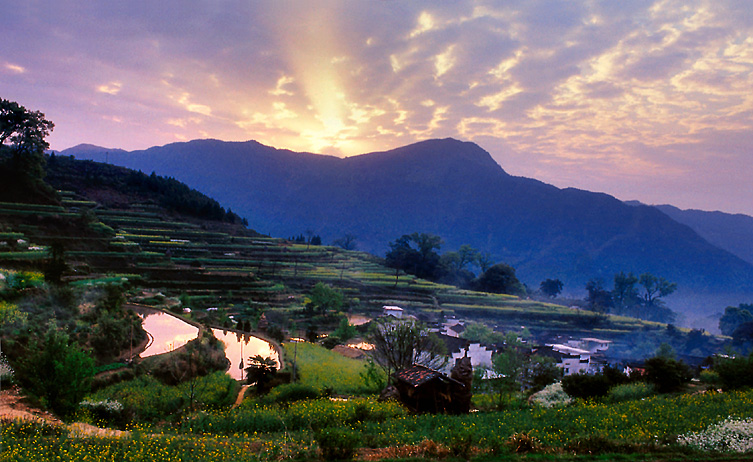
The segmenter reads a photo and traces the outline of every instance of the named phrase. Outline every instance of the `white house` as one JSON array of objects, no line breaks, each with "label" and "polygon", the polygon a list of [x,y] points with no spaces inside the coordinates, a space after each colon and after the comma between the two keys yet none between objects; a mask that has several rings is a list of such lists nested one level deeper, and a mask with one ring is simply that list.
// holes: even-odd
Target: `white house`
[{"label": "white house", "polygon": [[591,357],[592,353],[590,351],[562,344],[547,344],[546,347],[551,348],[553,352],[559,354],[553,355],[558,361],[557,366],[563,369],[565,375],[569,375],[576,374],[580,372],[588,372],[591,367]]},{"label": "white house", "polygon": [[389,306],[385,305],[384,307],[383,305],[383,315],[386,316],[392,316],[400,320],[403,316],[403,309],[397,306]]},{"label": "white house", "polygon": [[581,349],[586,350],[592,353],[603,352],[607,350],[611,345],[613,341],[594,338],[583,338],[579,340],[569,340],[566,345]]}]

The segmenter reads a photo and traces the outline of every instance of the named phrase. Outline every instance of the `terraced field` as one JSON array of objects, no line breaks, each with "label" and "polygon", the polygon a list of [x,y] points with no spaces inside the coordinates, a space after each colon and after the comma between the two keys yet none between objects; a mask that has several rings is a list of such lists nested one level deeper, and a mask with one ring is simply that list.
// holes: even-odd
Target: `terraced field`
[{"label": "terraced field", "polygon": [[663,325],[626,318],[599,316],[592,313],[506,295],[479,293],[436,284],[401,273],[396,277],[394,270],[382,266],[380,259],[368,254],[327,246],[311,246],[259,235],[237,226],[221,229],[199,222],[178,219],[153,204],[135,204],[126,209],[105,208],[96,202],[69,192],[62,192],[62,206],[0,203],[0,266],[12,268],[39,267],[47,258],[50,246],[58,242],[66,251],[66,259],[74,271],[69,277],[75,284],[100,283],[110,280],[122,280],[122,274],[136,285],[169,297],[188,296],[197,307],[219,306],[227,309],[228,314],[237,314],[236,305],[253,305],[263,310],[300,308],[308,291],[319,281],[343,290],[355,310],[376,315],[383,305],[399,305],[412,312],[431,317],[440,313],[484,321],[501,329],[519,329],[522,325],[532,331],[589,332],[614,338],[639,330],[663,329]]}]

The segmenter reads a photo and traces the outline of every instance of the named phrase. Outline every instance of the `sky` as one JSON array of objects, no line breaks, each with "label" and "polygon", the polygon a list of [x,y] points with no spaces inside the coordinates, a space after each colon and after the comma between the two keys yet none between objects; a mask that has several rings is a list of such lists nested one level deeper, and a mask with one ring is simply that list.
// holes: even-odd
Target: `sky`
[{"label": "sky", "polygon": [[0,96],[44,113],[56,126],[48,141],[57,151],[83,143],[132,150],[201,138],[235,141],[254,140],[277,148],[344,156],[387,150],[426,139],[451,137],[480,144],[510,174],[535,178],[554,185],[609,193],[620,199],[753,215],[753,14],[749,0],[412,1],[372,0],[367,1],[133,0],[126,1],[25,0],[4,8],[0,23]]}]

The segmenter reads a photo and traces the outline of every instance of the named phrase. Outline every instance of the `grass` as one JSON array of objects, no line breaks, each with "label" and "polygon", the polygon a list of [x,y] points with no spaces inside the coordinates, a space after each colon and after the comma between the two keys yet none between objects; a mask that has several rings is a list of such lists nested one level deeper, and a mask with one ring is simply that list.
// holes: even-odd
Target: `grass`
[{"label": "grass", "polygon": [[[357,398],[344,401],[321,399],[295,402],[284,406],[259,404],[247,399],[238,409],[211,409],[191,414],[168,426],[137,427],[131,438],[68,438],[62,429],[37,424],[5,423],[2,430],[2,460],[20,461],[33,460],[170,460],[252,460],[296,458],[300,460],[313,460],[317,458],[315,441],[319,432],[328,429],[338,429],[356,436],[360,448],[392,448],[384,452],[396,458],[425,454],[429,460],[440,455],[447,460],[627,460],[749,460],[749,454],[704,452],[676,443],[679,435],[702,431],[729,418],[742,418],[753,415],[753,391],[653,397],[616,404],[579,402],[564,407],[549,409],[533,406],[517,407],[498,412],[483,412],[461,416],[437,415],[410,415],[396,403],[378,403],[374,398]],[[160,399],[178,400],[169,390],[158,391],[144,381],[125,387],[144,399],[135,399],[130,402],[154,407]],[[97,398],[109,398],[112,393],[98,393]],[[515,454],[515,447],[531,452]]]},{"label": "grass", "polygon": [[306,342],[289,342],[284,344],[286,357],[291,361],[295,356],[298,367],[299,381],[303,384],[322,390],[328,389],[337,394],[360,394],[374,392],[366,386],[361,375],[367,369],[364,361],[349,358],[327,349],[319,345]]}]

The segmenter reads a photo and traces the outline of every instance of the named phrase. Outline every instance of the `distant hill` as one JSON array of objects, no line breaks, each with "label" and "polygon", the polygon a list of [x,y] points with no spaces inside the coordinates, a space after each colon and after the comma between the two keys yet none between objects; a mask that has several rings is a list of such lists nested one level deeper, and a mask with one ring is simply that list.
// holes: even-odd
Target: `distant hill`
[{"label": "distant hill", "polygon": [[658,205],[657,208],[678,222],[689,226],[709,242],[740,257],[753,265],[753,217],[741,214],[730,214],[717,211],[683,210],[670,205]]},{"label": "distant hill", "polygon": [[441,235],[445,243],[442,250],[452,250],[466,243],[516,267],[520,279],[535,288],[544,278],[558,278],[565,282],[565,290],[582,292],[585,282],[594,277],[602,277],[608,286],[617,271],[650,272],[676,282],[686,292],[734,296],[753,293],[753,265],[707,241],[687,225],[679,223],[660,210],[649,206],[630,206],[608,195],[569,188],[563,190],[536,180],[508,175],[479,145],[450,139],[426,141],[388,151],[343,158],[280,150],[253,142],[223,142],[215,140],[198,140],[131,152],[71,150],[61,152],[116,164],[174,177],[218,200],[249,220],[251,227],[274,236],[291,236],[310,230],[329,242],[347,233],[357,235],[359,249],[383,256],[389,243],[405,233],[423,232]]}]

